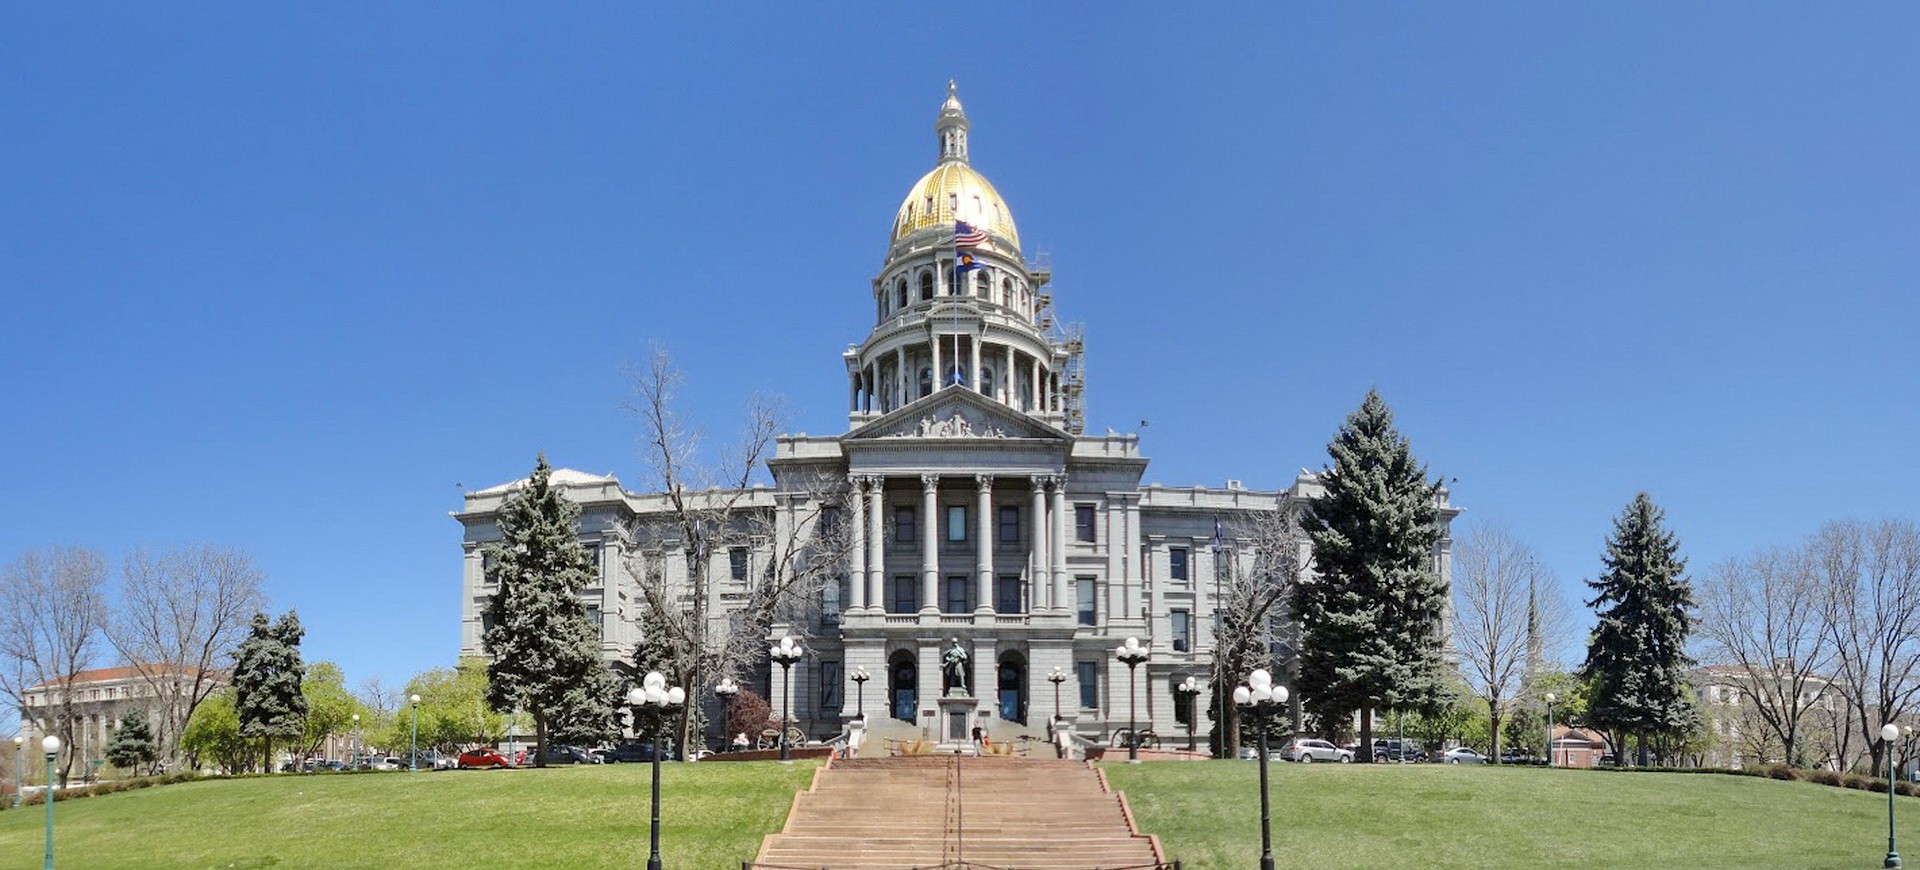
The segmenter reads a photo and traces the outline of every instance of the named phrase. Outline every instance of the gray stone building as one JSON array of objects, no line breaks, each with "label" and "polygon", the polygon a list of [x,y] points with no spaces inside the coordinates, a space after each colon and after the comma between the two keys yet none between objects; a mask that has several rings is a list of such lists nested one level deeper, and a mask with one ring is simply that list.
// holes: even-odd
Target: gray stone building
[{"label": "gray stone building", "polygon": [[[913,185],[896,213],[884,262],[870,284],[873,329],[843,354],[850,420],[844,434],[781,436],[767,465],[774,484],[744,494],[749,509],[777,517],[819,497],[814,481],[833,479],[851,543],[842,577],[823,591],[806,658],[792,670],[794,715],[815,736],[831,735],[856,716],[860,693],[869,719],[899,729],[944,730],[942,650],[956,637],[970,654],[972,711],[1002,736],[1059,715],[1095,739],[1127,723],[1132,688],[1141,722],[1171,741],[1192,717],[1204,740],[1218,573],[1240,563],[1231,558],[1249,518],[1316,496],[1319,484],[1305,472],[1282,488],[1142,486],[1148,464],[1135,434],[1085,435],[1080,332],[1058,323],[1048,291],[1049,269],[1023,255],[1011,207],[969,162],[969,121],[951,87],[936,122],[937,165]],[[615,479],[562,469],[552,481],[583,508],[580,531],[600,564],[600,582],[585,592],[590,614],[600,621],[608,660],[628,659],[639,639],[639,594],[630,568],[645,549],[684,595],[703,594],[717,620],[771,555],[764,545],[731,548],[698,583],[687,577],[681,541],[642,538],[630,530],[666,510],[664,495],[630,492]],[[481,612],[490,594],[481,548],[498,536],[492,518],[514,483],[469,493],[457,518],[464,527],[462,655],[480,655]],[[1114,649],[1135,636],[1152,652],[1133,686]],[[762,668],[748,683],[779,704],[779,671]],[[1204,687],[1196,703],[1172,691],[1190,676]],[[979,232],[972,245],[956,247],[957,221]],[[1435,554],[1440,571],[1451,572],[1445,537]],[[857,668],[873,675],[862,693],[850,678]],[[1228,532],[1217,554],[1215,528]]]}]

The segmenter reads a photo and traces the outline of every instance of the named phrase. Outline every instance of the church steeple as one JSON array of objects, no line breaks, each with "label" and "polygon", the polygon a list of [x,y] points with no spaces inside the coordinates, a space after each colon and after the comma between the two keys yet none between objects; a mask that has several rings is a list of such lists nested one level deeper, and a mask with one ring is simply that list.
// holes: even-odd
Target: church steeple
[{"label": "church steeple", "polygon": [[940,149],[939,163],[956,162],[962,164],[968,164],[967,136],[970,125],[963,108],[957,97],[956,83],[950,79],[948,86],[948,96],[942,106],[935,127]]}]

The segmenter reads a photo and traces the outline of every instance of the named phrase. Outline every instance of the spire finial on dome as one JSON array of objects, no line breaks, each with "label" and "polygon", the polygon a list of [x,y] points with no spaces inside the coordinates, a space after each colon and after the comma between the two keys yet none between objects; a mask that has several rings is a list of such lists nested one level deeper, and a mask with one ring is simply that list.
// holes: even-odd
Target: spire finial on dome
[{"label": "spire finial on dome", "polygon": [[940,150],[939,163],[949,162],[968,163],[967,134],[970,125],[963,108],[957,97],[957,83],[949,79],[947,95],[936,123],[936,133]]}]

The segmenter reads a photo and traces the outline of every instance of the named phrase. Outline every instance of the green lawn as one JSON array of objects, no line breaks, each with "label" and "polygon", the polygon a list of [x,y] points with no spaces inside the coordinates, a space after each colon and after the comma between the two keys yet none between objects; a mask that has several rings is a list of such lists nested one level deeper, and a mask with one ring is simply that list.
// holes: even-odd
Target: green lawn
[{"label": "green lawn", "polygon": [[[61,868],[194,868],[489,868],[635,868],[646,863],[649,829],[649,766],[636,764],[526,770],[287,776],[179,784],[56,804],[56,865]],[[762,836],[783,824],[794,792],[810,783],[815,763],[768,763],[663,765],[662,829],[664,862],[673,868],[735,868],[755,854]],[[36,870],[42,866],[44,807],[0,812],[0,870]]]},{"label": "green lawn", "polygon": [[[1290,870],[1326,868],[1783,868],[1877,868],[1884,850],[1885,796],[1802,783],[1727,776],[1411,766],[1274,764],[1276,864]],[[58,803],[58,866],[67,870],[247,868],[630,868],[643,866],[647,848],[647,765],[614,765],[543,770],[281,777],[191,783]],[[1253,870],[1258,856],[1257,769],[1245,761],[1105,765],[1112,785],[1126,791],[1142,825],[1190,870]],[[782,824],[794,791],[809,783],[814,767],[766,762],[664,766],[664,863],[673,870],[729,870],[754,854],[763,835]],[[0,870],[40,868],[42,809],[0,812]],[[1900,798],[1903,840],[1920,856],[1920,799]]]},{"label": "green lawn", "polygon": [[[1886,846],[1886,795],[1810,784],[1731,776],[1424,765],[1299,765],[1271,764],[1274,853],[1279,868],[1325,868],[1721,868],[1801,870],[1880,867]],[[1143,830],[1160,836],[1168,854],[1192,870],[1255,868],[1259,852],[1258,766],[1250,762],[1162,763],[1138,765],[1107,764],[1111,785],[1126,792]],[[1901,845],[1920,857],[1920,800],[1902,796],[1898,804]]]}]

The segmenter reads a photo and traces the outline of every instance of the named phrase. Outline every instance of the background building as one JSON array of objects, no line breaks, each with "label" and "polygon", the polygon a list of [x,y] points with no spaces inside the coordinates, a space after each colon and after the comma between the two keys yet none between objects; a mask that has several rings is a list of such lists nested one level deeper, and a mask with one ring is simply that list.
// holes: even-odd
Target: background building
[{"label": "background building", "polygon": [[[1137,674],[1139,722],[1172,739],[1191,718],[1204,735],[1221,572],[1249,567],[1235,558],[1256,518],[1316,497],[1319,482],[1304,470],[1284,488],[1142,486],[1147,464],[1136,434],[1085,434],[1084,334],[1056,319],[1048,266],[1025,257],[1011,207],[970,162],[969,121],[951,86],[935,124],[937,165],[913,184],[895,214],[882,267],[866,289],[874,326],[842,354],[850,421],[844,434],[782,436],[768,465],[774,484],[743,495],[774,529],[828,497],[851,539],[844,574],[824,589],[809,624],[791,626],[808,637],[809,656],[792,670],[794,712],[812,734],[831,734],[857,713],[853,668],[874,675],[864,699],[869,718],[906,730],[931,728],[945,688],[941,651],[957,638],[970,655],[969,692],[992,733],[1004,737],[1058,714],[1095,738],[1129,720],[1129,673],[1113,650],[1135,636],[1152,652]],[[752,543],[715,554],[708,577],[687,577],[687,540],[646,531],[667,509],[665,495],[629,492],[615,479],[561,468],[551,482],[582,508],[580,531],[598,566],[599,581],[583,593],[610,661],[628,660],[639,638],[640,598],[631,565],[663,571],[681,597],[706,596],[706,612],[720,621],[772,555],[770,546]],[[517,482],[468,493],[457,518],[464,527],[462,655],[481,655],[482,614],[491,591],[482,548],[499,537],[494,516]],[[1450,577],[1450,539],[1443,535],[1433,554],[1439,571]],[[1204,691],[1182,705],[1173,687],[1194,676]],[[756,688],[778,703],[775,675],[762,667]],[[1063,672],[1057,710],[1047,676]],[[957,221],[978,230],[976,239],[957,239]],[[1440,495],[1443,523],[1457,514]]]},{"label": "background building", "polygon": [[[105,750],[121,720],[129,711],[140,710],[151,727],[162,728],[166,703],[156,696],[155,681],[165,682],[173,674],[183,681],[191,681],[187,669],[152,664],[81,670],[70,679],[42,682],[23,691],[19,717],[29,745],[37,746],[48,733],[58,734],[71,749],[75,760],[73,776],[85,776],[95,769],[95,762],[104,760]],[[213,676],[211,691],[227,684],[223,676]],[[71,698],[70,727],[64,707]]]}]

